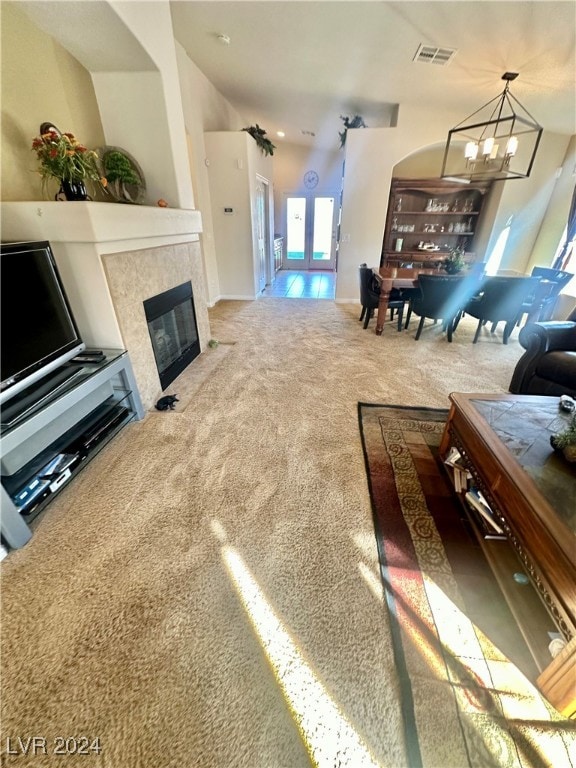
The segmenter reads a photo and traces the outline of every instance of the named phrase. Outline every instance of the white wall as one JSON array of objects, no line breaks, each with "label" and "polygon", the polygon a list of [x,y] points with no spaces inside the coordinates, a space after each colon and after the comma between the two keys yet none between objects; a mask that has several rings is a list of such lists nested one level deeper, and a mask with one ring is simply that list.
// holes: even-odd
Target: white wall
[{"label": "white wall", "polygon": [[[255,293],[253,271],[252,233],[249,180],[246,169],[248,165],[247,133],[237,132],[207,132],[204,138],[212,208],[211,214],[214,227],[214,244],[217,257],[220,296],[242,299],[254,299]],[[224,208],[232,208],[232,214],[225,214]]]},{"label": "white wall", "polygon": [[[527,265],[527,272],[534,266],[549,266],[560,242],[560,234],[563,235],[566,226],[572,198],[576,185],[576,136],[572,136],[561,166],[557,170],[557,177],[546,214],[540,225],[532,253]],[[554,319],[565,319],[576,307],[576,275],[572,280],[563,290],[555,307]],[[572,264],[572,270],[576,265]]]},{"label": "white wall", "polygon": [[[207,132],[204,136],[214,229],[214,237],[221,297],[239,299],[254,299],[258,291],[258,267],[255,255],[256,251],[253,203],[257,173],[271,183],[272,169],[271,158],[263,156],[251,136],[244,131],[223,131],[219,132]],[[226,213],[225,208],[231,208],[233,213]]]},{"label": "white wall", "polygon": [[217,301],[221,294],[217,256],[216,252],[209,177],[206,162],[207,155],[204,136],[205,131],[239,131],[245,124],[241,117],[219,93],[187,55],[183,47],[176,43],[176,51],[180,82],[184,124],[188,139],[191,171],[194,182],[194,193],[197,206],[202,211],[203,223],[203,233],[201,237],[208,302],[210,307]]},{"label": "white wall", "polygon": [[448,129],[447,124],[458,121],[454,116],[432,113],[428,110],[400,107],[397,127],[391,128],[359,129],[348,132],[345,150],[345,170],[341,228],[341,238],[336,293],[336,301],[358,301],[358,265],[363,262],[371,266],[379,265],[391,181],[394,168],[404,158],[428,146],[445,141]]},{"label": "white wall", "polygon": [[[105,142],[97,101],[89,72],[62,46],[30,20],[21,4],[2,2],[1,7],[1,62],[0,69],[2,77],[1,158],[1,201],[29,201],[45,199],[53,200],[59,186],[57,179],[49,181],[44,195],[36,157],[31,151],[32,138],[37,134],[41,123],[50,120],[63,132],[73,132],[80,141],[89,148],[102,146]],[[96,185],[90,185],[90,194],[98,196]]]}]

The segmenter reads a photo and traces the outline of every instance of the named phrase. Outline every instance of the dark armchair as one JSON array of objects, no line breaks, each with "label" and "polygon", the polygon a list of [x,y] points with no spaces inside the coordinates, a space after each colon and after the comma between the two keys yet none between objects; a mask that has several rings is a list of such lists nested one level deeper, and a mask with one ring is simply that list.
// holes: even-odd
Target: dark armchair
[{"label": "dark armchair", "polygon": [[529,323],[520,330],[519,341],[526,351],[516,365],[509,388],[512,393],[557,396],[564,394],[576,397],[576,310],[570,320]]}]

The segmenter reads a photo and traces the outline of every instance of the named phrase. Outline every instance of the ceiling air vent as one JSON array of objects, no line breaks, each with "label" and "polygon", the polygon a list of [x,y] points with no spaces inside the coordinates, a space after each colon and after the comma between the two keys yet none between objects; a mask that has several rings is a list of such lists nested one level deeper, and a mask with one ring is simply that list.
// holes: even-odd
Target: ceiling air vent
[{"label": "ceiling air vent", "polygon": [[439,65],[447,65],[452,59],[456,53],[457,49],[435,47],[421,44],[418,49],[414,57],[413,61],[428,63],[433,63]]}]

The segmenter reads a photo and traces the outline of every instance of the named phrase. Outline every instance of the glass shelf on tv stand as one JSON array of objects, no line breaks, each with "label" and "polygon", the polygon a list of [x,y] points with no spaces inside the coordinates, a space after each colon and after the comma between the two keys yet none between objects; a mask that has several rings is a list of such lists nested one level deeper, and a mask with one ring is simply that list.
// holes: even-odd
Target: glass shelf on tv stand
[{"label": "glass shelf on tv stand", "polygon": [[0,429],[0,434],[4,435],[24,420],[69,392],[96,372],[105,368],[125,354],[125,350],[109,349],[103,349],[104,358],[100,361],[91,363],[70,361],[27,388],[10,400],[2,407]]}]

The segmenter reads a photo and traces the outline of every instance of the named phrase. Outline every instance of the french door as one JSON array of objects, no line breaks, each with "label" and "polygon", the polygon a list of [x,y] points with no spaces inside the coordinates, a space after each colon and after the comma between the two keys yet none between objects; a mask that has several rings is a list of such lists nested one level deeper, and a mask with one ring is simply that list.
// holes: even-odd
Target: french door
[{"label": "french door", "polygon": [[309,195],[285,195],[286,244],[282,263],[283,269],[295,269],[308,270],[312,269],[333,270],[335,266],[335,252],[337,217],[336,197],[331,196]]}]

